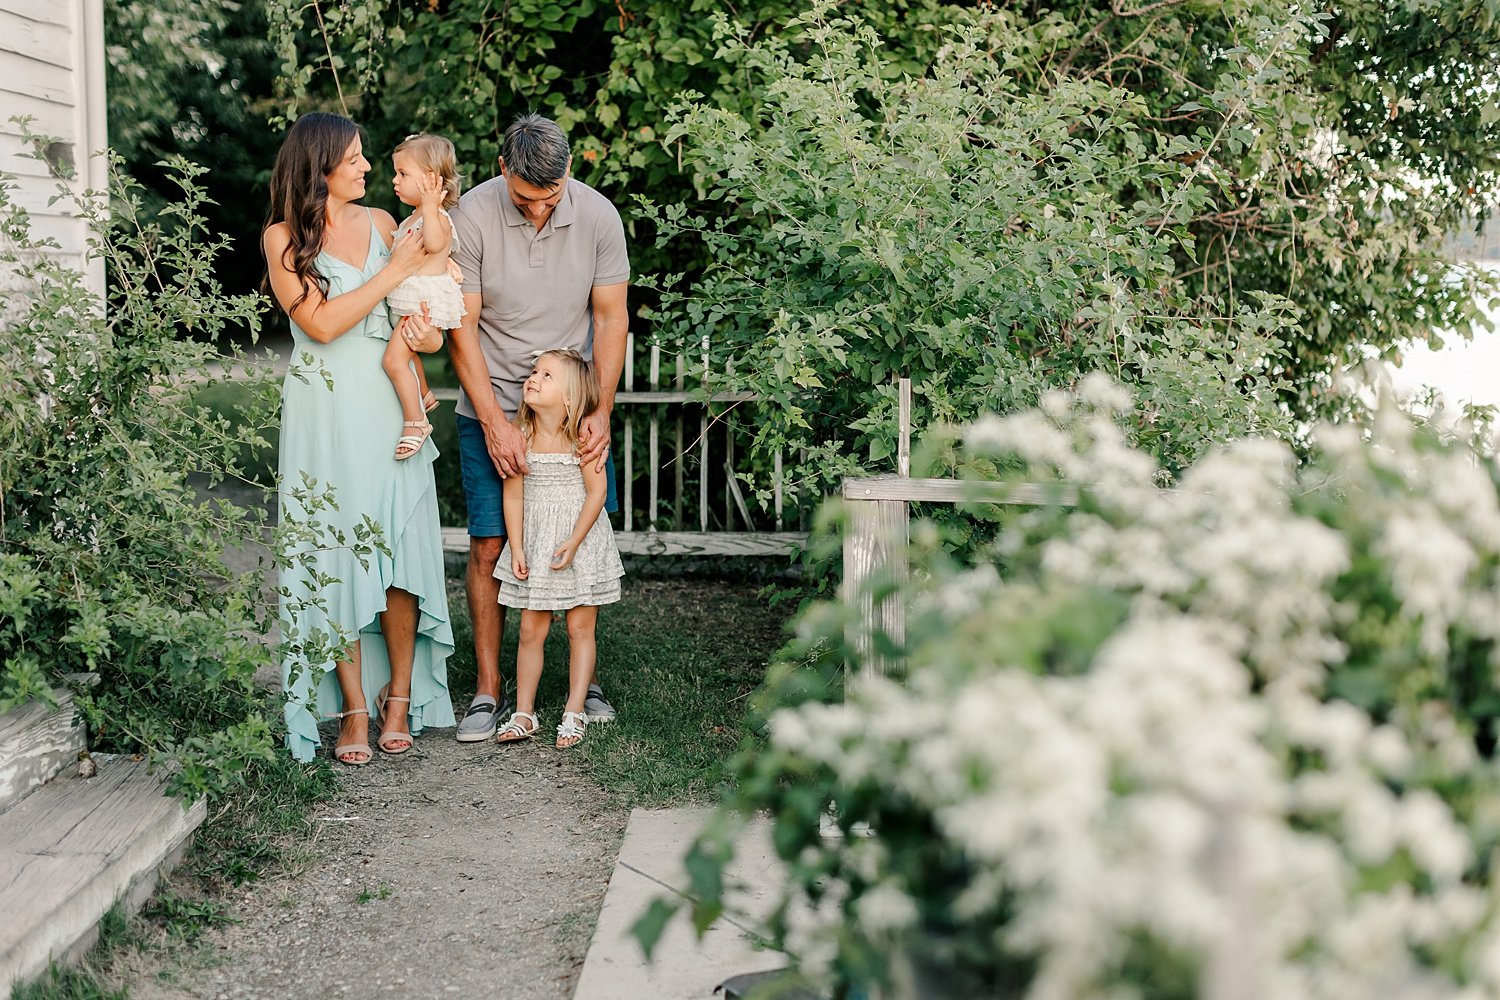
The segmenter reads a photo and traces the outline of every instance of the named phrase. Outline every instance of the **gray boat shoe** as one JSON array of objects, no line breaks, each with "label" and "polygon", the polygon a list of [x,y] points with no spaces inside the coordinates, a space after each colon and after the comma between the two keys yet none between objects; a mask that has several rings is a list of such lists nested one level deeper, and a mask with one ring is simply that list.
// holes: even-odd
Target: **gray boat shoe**
[{"label": "gray boat shoe", "polygon": [[479,695],[474,698],[469,708],[459,723],[456,734],[457,742],[476,742],[488,740],[495,734],[500,718],[505,715],[509,708],[509,704],[497,704],[495,700],[486,695]]},{"label": "gray boat shoe", "polygon": [[614,721],[616,717],[616,710],[605,698],[601,688],[596,684],[589,684],[584,706],[584,712],[589,723],[605,723]]}]

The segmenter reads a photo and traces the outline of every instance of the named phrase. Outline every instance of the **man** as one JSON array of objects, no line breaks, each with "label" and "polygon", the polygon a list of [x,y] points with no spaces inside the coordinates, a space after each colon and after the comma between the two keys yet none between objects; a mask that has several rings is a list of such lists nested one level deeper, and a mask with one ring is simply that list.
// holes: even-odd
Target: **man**
[{"label": "man", "polygon": [[[505,132],[498,175],[465,193],[453,214],[466,315],[451,337],[450,354],[462,387],[457,412],[462,477],[467,504],[470,547],[466,583],[478,672],[475,698],[458,728],[459,742],[487,740],[510,705],[502,690],[499,659],[504,617],[493,572],[504,544],[502,497],[502,478],[527,472],[524,440],[512,421],[536,353],[550,348],[574,348],[596,364],[601,388],[601,403],[582,423],[581,461],[595,463],[608,474],[607,513],[618,510],[613,462],[609,457],[611,412],[626,353],[629,264],[620,214],[603,196],[570,176],[571,156],[565,135],[554,122],[533,113],[518,118]],[[584,707],[590,722],[610,721],[616,714],[594,682]]]}]

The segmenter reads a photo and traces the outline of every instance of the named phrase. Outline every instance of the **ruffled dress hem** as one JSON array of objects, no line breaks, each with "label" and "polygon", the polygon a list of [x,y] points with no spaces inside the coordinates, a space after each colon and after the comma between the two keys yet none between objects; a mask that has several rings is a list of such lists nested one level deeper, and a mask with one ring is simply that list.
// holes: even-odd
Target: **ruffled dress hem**
[{"label": "ruffled dress hem", "polygon": [[[390,680],[389,655],[379,624],[379,615],[386,610],[386,592],[393,587],[415,595],[418,603],[418,620],[413,662],[409,724],[414,737],[427,728],[445,728],[457,725],[446,677],[445,659],[454,652],[445,591],[441,550],[433,560],[431,547],[416,541],[417,522],[425,516],[424,506],[434,503],[429,495],[418,495],[410,501],[407,516],[400,522],[376,517],[382,523],[402,523],[400,535],[390,547],[392,554],[373,553],[368,578],[357,588],[345,582],[324,591],[342,607],[330,609],[333,620],[360,621],[361,679],[365,702],[374,718],[377,694]],[[290,698],[285,707],[288,749],[297,761],[311,761],[322,743],[317,727],[343,710],[343,696],[334,670],[331,666],[318,668],[315,695],[306,672],[296,685],[301,697]],[[426,592],[438,581],[439,593],[436,597]],[[393,497],[393,506],[407,506],[402,500]]]}]

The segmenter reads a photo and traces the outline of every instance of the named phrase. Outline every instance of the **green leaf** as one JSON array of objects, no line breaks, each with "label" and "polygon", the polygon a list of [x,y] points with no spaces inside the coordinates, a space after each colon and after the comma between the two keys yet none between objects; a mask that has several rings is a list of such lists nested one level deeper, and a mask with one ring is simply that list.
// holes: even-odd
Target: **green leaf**
[{"label": "green leaf", "polygon": [[651,901],[646,910],[631,926],[631,932],[639,944],[645,956],[650,959],[667,923],[680,907],[679,901],[656,897]]}]

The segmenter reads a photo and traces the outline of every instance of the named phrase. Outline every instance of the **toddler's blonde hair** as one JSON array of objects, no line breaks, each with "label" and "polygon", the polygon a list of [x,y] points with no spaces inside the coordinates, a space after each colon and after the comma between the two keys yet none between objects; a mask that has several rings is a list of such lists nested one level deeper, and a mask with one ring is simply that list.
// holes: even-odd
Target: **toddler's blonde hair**
[{"label": "toddler's blonde hair", "polygon": [[435,134],[418,133],[409,136],[396,147],[392,154],[405,152],[415,160],[419,168],[437,173],[443,179],[444,189],[443,208],[450,209],[458,205],[460,189],[460,177],[456,168],[456,151],[452,142],[446,138]]},{"label": "toddler's blonde hair", "polygon": [[[566,410],[563,426],[566,437],[575,447],[579,444],[581,421],[598,407],[600,396],[599,380],[594,366],[583,358],[579,352],[569,349],[554,349],[539,353],[533,366],[544,358],[550,357],[563,360],[566,378],[563,386]],[[517,425],[529,442],[532,438],[535,425],[535,414],[525,399],[524,394],[517,413]]]}]

